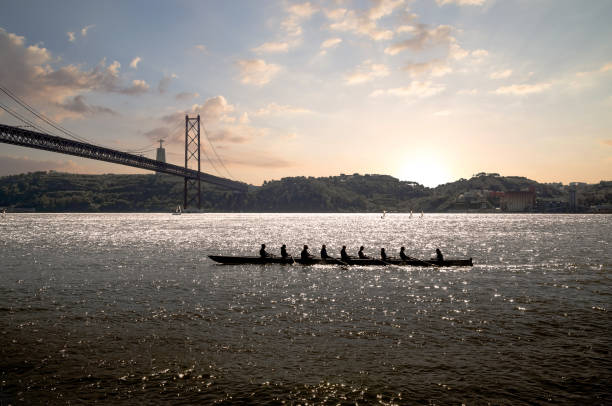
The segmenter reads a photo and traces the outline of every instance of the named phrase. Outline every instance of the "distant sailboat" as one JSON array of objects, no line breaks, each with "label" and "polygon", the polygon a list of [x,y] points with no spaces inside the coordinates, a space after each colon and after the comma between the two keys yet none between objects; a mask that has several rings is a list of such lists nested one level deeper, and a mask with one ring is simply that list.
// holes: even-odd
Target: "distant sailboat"
[{"label": "distant sailboat", "polygon": [[175,211],[175,212],[171,213],[174,215],[181,215],[182,213],[181,207],[182,206],[178,205]]},{"label": "distant sailboat", "polygon": [[382,213],[381,219],[384,219],[386,215],[386,211],[384,209],[383,211],[383,215]]}]

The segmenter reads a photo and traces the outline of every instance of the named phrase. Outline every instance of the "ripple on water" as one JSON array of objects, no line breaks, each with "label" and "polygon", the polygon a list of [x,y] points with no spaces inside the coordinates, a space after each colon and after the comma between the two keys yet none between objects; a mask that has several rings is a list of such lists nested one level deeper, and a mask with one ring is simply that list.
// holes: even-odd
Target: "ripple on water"
[{"label": "ripple on water", "polygon": [[[601,404],[610,399],[610,324],[611,216],[469,215],[429,215],[420,220],[392,213],[382,222],[378,215],[264,215],[258,214],[148,215],[17,215],[1,223],[0,272],[0,401],[8,403],[83,403],[107,400],[125,404],[173,402],[196,403],[377,403],[381,404],[520,403]],[[384,246],[391,255],[403,244],[414,257],[427,258],[440,246],[447,256],[474,257],[475,267],[450,269],[382,267],[284,266],[216,266],[205,257],[211,253],[252,255],[263,241],[274,251],[284,242],[295,255],[306,242],[315,254],[323,242],[333,254],[345,243],[352,253],[362,244],[371,255]]]}]

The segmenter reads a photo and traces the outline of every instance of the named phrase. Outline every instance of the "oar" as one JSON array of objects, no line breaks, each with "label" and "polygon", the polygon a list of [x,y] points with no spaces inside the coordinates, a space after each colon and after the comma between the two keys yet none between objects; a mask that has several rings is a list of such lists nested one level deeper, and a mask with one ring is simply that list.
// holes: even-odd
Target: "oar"
[{"label": "oar", "polygon": [[411,257],[407,257],[409,258],[409,260],[418,262],[419,263],[426,267],[434,266],[439,267],[441,266],[439,265],[430,263],[416,258]]},{"label": "oar", "polygon": [[343,265],[345,266],[349,266],[349,264],[341,260],[341,259],[330,257],[331,258]]},{"label": "oar", "polygon": [[401,268],[401,266],[388,262],[385,261],[381,259],[375,259],[385,265],[390,266],[394,266],[400,268]]}]

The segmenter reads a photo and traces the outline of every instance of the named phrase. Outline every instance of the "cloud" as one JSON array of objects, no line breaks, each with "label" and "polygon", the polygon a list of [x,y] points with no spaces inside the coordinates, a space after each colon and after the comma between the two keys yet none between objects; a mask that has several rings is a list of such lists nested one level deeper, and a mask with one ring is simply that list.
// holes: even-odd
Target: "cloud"
[{"label": "cloud", "polygon": [[367,36],[376,41],[392,39],[394,34],[391,30],[379,28],[377,23],[380,18],[393,14],[392,13],[404,4],[404,0],[373,0],[374,5],[370,9],[358,12],[358,11],[341,8],[326,11],[326,17],[332,21],[329,26],[330,30],[345,32],[350,32],[359,35]]},{"label": "cloud", "polygon": [[287,114],[297,114],[312,113],[312,111],[307,109],[285,105],[281,105],[274,103],[270,103],[265,107],[258,110],[252,115],[255,116],[276,115]]},{"label": "cloud", "polygon": [[249,60],[239,60],[237,63],[240,69],[240,81],[244,84],[250,84],[258,86],[262,86],[270,82],[270,81],[281,69],[280,65],[266,63],[263,59],[251,59]]},{"label": "cloud", "polygon": [[426,24],[417,24],[413,33],[413,37],[409,39],[395,43],[386,48],[384,52],[390,55],[395,55],[405,50],[409,49],[415,51],[423,51],[427,46],[448,45],[454,44],[456,40],[451,35],[452,27],[447,25],[441,25],[430,30]]},{"label": "cloud", "polygon": [[318,7],[313,5],[309,2],[298,4],[293,4],[287,8],[288,16],[281,24],[281,25],[289,36],[300,36],[302,33],[302,29],[301,25],[302,21],[308,19],[315,13],[319,10]]},{"label": "cloud", "polygon": [[170,75],[163,74],[165,75],[160,80],[158,84],[158,89],[159,93],[164,93],[167,91],[170,84],[172,80],[177,78],[178,76],[174,73]]},{"label": "cloud", "polygon": [[134,69],[137,69],[139,62],[142,60],[141,57],[137,56],[130,62],[130,67]]},{"label": "cloud", "polygon": [[207,51],[206,45],[198,44],[194,46],[195,49],[203,53],[206,53]]},{"label": "cloud", "polygon": [[286,53],[289,49],[289,42],[267,42],[258,47],[253,49],[254,52],[259,53]]},{"label": "cloud", "polygon": [[607,140],[603,140],[600,142],[604,145],[612,147],[612,139],[605,139]]},{"label": "cloud", "polygon": [[183,92],[176,94],[175,98],[177,99],[175,100],[188,100],[196,98],[200,96],[198,93],[194,92]]},{"label": "cloud", "polygon": [[236,106],[230,104],[223,96],[219,95],[208,99],[202,104],[195,104],[187,111],[178,111],[160,118],[161,125],[143,134],[146,137],[153,141],[162,138],[170,144],[182,144],[184,140],[184,123],[186,114],[192,117],[200,114],[202,132],[212,141],[219,143],[241,144],[249,142],[258,137],[268,135],[269,130],[248,125],[250,121],[248,114],[244,113],[238,118],[234,115]]},{"label": "cloud", "polygon": [[342,40],[343,39],[335,37],[337,38],[330,38],[326,40],[321,44],[321,48],[323,49],[327,49],[332,48],[336,46],[342,42]]},{"label": "cloud", "polygon": [[503,79],[507,78],[511,76],[513,72],[511,69],[506,69],[508,70],[499,71],[491,73],[489,77],[492,79]]},{"label": "cloud", "polygon": [[471,53],[472,56],[476,58],[483,58],[489,55],[489,53],[487,50],[481,49],[476,49],[478,50],[473,50]]},{"label": "cloud", "polygon": [[84,38],[85,37],[90,29],[95,27],[95,25],[87,25],[81,29],[81,34]]},{"label": "cloud", "polygon": [[58,103],[58,105],[69,112],[79,113],[79,115],[91,115],[102,114],[117,115],[119,114],[112,109],[101,106],[90,105],[86,103],[84,95],[78,95],[62,103]]},{"label": "cloud", "polygon": [[120,89],[118,92],[124,94],[131,95],[135,95],[145,93],[149,90],[149,85],[143,80],[133,80],[131,86],[129,87]]},{"label": "cloud", "polygon": [[67,32],[67,34],[69,42],[74,42],[76,39],[75,32]]},{"label": "cloud", "polygon": [[478,6],[484,4],[486,0],[436,0],[436,3],[440,6],[446,5],[449,4],[455,4],[459,6]]},{"label": "cloud", "polygon": [[180,111],[167,115],[161,118],[162,122],[171,126],[176,126],[177,123],[184,122],[185,114],[194,115],[200,114],[202,120],[212,124],[215,124],[220,121],[222,117],[235,111],[235,107],[227,102],[224,96],[219,95],[208,99],[202,104],[194,104],[188,112]]},{"label": "cloud", "polygon": [[4,176],[20,174],[30,172],[54,170],[64,172],[73,172],[81,173],[86,172],[86,169],[78,165],[74,162],[70,160],[64,161],[43,161],[33,159],[26,157],[5,156],[0,156],[0,176]]},{"label": "cloud", "polygon": [[365,83],[375,79],[376,78],[385,77],[389,75],[389,71],[386,65],[380,64],[376,64],[371,61],[366,61],[358,67],[356,71],[345,76],[345,83],[348,85],[353,85]]},{"label": "cloud", "polygon": [[444,91],[446,87],[440,84],[435,84],[430,81],[423,82],[417,81],[412,81],[409,86],[384,90],[380,89],[375,91],[370,94],[370,97],[379,97],[383,95],[389,95],[399,97],[408,97],[425,98],[433,96]]},{"label": "cloud", "polygon": [[602,66],[598,69],[591,71],[585,71],[576,73],[576,76],[580,77],[589,76],[597,74],[604,73],[611,71],[612,71],[612,62],[608,62]]},{"label": "cloud", "polygon": [[14,93],[34,104],[56,107],[70,97],[74,97],[80,93],[93,91],[126,94],[131,95],[140,94],[147,91],[148,85],[144,80],[138,80],[132,81],[131,85],[125,86],[120,78],[120,63],[116,61],[107,66],[105,59],[92,69],[84,70],[81,66],[69,65],[53,68],[51,63],[58,62],[47,49],[37,45],[26,46],[25,38],[8,32],[0,27],[0,82],[9,85]]},{"label": "cloud", "polygon": [[402,68],[402,70],[409,72],[412,77],[428,73],[432,76],[436,77],[440,77],[452,72],[452,68],[445,63],[447,62],[437,59],[430,61],[426,62],[414,63],[409,63]]},{"label": "cloud", "polygon": [[517,95],[521,96],[524,95],[540,93],[546,90],[551,87],[551,83],[541,83],[537,84],[517,84],[509,86],[500,87],[494,91],[495,94],[510,95]]}]

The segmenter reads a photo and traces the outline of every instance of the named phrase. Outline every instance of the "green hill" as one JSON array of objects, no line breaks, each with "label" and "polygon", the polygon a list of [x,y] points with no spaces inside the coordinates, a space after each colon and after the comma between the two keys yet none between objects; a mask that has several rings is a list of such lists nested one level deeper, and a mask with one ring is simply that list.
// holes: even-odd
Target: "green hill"
[{"label": "green hill", "polygon": [[[242,193],[224,190],[216,186],[203,184],[203,211],[284,212],[379,212],[383,210],[407,212],[483,211],[494,211],[499,205],[499,197],[495,192],[526,190],[531,187],[536,191],[540,211],[567,211],[568,187],[557,184],[541,184],[523,177],[506,177],[484,173],[429,189],[417,183],[401,181],[388,175],[345,175],[325,177],[292,177],[266,182],[260,187],[250,186],[248,192]],[[86,175],[59,173],[51,171],[0,177],[0,206],[12,211],[31,210],[42,212],[167,212],[182,204],[183,178],[165,175]],[[583,212],[594,206],[603,207],[612,203],[612,182],[602,182],[596,185],[576,185],[578,204]]]}]

